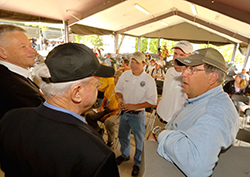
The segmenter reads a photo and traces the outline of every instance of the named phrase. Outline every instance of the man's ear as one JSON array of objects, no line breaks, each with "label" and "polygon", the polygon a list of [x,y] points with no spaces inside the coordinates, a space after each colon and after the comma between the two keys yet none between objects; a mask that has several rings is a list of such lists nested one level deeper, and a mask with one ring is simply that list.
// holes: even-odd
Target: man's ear
[{"label": "man's ear", "polygon": [[5,48],[4,48],[0,46],[0,58],[1,58],[5,60],[7,59],[6,51]]},{"label": "man's ear", "polygon": [[209,84],[212,85],[216,83],[217,83],[218,77],[218,73],[214,72],[213,72],[209,74]]},{"label": "man's ear", "polygon": [[81,90],[84,89],[82,85],[78,84],[74,86],[71,90],[70,97],[71,95],[71,100],[76,103],[80,103],[82,100],[83,95],[81,94],[85,93]]}]

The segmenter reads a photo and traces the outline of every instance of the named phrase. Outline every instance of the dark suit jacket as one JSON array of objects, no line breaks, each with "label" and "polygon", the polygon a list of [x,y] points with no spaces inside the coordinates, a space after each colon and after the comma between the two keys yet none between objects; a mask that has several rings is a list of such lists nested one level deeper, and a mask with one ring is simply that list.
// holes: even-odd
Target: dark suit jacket
[{"label": "dark suit jacket", "polygon": [[50,177],[54,176],[63,177],[81,177],[114,177],[119,176],[114,154],[103,141],[98,133],[97,133],[86,124],[69,114],[53,110],[42,105],[37,108],[24,108],[12,110],[5,114],[5,115],[0,123],[0,161],[2,170],[6,173],[6,177],[11,176],[29,177],[31,176]]},{"label": "dark suit jacket", "polygon": [[25,107],[36,107],[40,105],[44,100],[39,91],[38,87],[32,82],[28,79],[22,76],[11,71],[6,67],[0,64],[0,119],[2,118],[5,113],[9,110],[16,108]]}]

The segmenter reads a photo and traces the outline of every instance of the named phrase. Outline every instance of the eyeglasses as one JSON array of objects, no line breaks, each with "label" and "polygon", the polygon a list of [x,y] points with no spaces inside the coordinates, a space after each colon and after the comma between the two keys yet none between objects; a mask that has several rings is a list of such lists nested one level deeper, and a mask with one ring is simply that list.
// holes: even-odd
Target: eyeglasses
[{"label": "eyeglasses", "polygon": [[195,72],[200,71],[204,71],[204,69],[200,69],[190,66],[187,66],[183,67],[182,71],[183,73],[186,69],[186,72],[190,75],[191,75]]}]

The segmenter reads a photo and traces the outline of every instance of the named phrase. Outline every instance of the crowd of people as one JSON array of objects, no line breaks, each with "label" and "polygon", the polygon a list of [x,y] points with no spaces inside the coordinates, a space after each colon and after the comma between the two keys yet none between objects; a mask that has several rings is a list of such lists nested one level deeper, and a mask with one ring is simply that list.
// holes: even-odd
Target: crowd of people
[{"label": "crowd of people", "polygon": [[[212,175],[220,150],[229,148],[234,142],[239,126],[238,114],[229,96],[235,93],[246,94],[248,78],[246,70],[236,75],[235,79],[223,85],[227,71],[225,60],[219,51],[211,48],[205,48],[194,51],[191,43],[187,41],[179,41],[173,48],[173,67],[166,68],[166,59],[169,55],[169,51],[166,46],[159,50],[158,58],[154,58],[147,53],[135,52],[129,57],[118,61],[118,50],[113,58],[109,52],[105,58],[99,58],[98,54],[83,44],[67,43],[56,46],[47,56],[45,60],[34,67],[32,76],[29,72],[29,68],[35,64],[35,59],[38,54],[32,46],[23,29],[19,27],[10,25],[0,25],[0,73],[5,77],[1,77],[0,148],[0,165],[6,176],[36,176],[119,176],[118,166],[130,159],[130,145],[131,133],[134,137],[135,143],[134,163],[131,176],[139,176],[145,133],[146,114],[144,109],[155,106],[159,121],[165,123],[163,127],[155,126],[148,140],[159,142],[157,153],[168,161],[174,164],[187,176],[198,177]],[[120,155],[116,157],[111,148],[114,140],[114,127],[119,123],[118,136],[120,145]],[[102,136],[105,130],[99,126],[98,121],[103,123],[109,139],[105,142]],[[161,81],[163,85],[161,94],[158,93],[156,81]],[[120,67],[116,67],[117,62],[123,63]]]},{"label": "crowd of people", "polygon": [[42,39],[34,38],[35,37],[29,39],[32,47],[33,48],[37,50],[42,50],[49,51],[51,50],[62,42],[56,41],[54,40],[50,40],[45,38],[40,38]]}]

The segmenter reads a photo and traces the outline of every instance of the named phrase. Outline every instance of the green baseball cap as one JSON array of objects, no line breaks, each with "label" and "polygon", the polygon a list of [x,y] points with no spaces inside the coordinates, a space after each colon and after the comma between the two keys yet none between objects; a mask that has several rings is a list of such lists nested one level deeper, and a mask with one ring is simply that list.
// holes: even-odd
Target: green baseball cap
[{"label": "green baseball cap", "polygon": [[175,59],[175,63],[180,66],[182,65],[191,66],[195,66],[203,64],[205,64],[205,63],[215,67],[221,70],[225,73],[227,72],[226,64],[224,58],[221,54],[220,52],[215,49],[211,48],[207,48],[203,49],[200,49],[195,51],[185,58],[179,58]]}]

